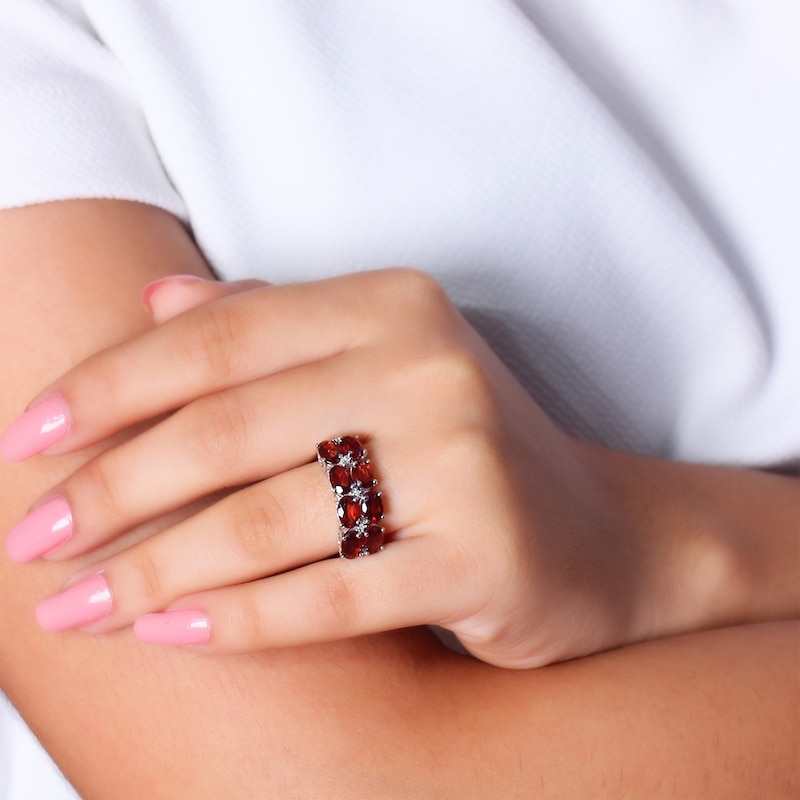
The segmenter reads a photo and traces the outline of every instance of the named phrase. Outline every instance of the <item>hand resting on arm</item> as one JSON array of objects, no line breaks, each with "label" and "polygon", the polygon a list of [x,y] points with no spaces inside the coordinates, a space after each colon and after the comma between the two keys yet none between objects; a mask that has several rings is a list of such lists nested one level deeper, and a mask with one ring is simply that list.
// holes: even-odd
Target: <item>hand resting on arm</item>
[{"label": "hand resting on arm", "polygon": [[[144,647],[125,629],[106,636],[41,632],[32,613],[37,600],[56,591],[68,576],[97,557],[111,558],[151,532],[175,523],[166,518],[76,560],[47,560],[21,566],[4,559],[0,565],[0,684],[85,798],[323,797],[498,797],[629,795],[776,796],[797,793],[797,649],[796,624],[753,625],[669,639],[539,670],[501,670],[445,652],[424,632],[393,633],[310,647],[268,650],[252,656],[200,656],[180,649]],[[143,333],[150,325],[137,300],[146,282],[171,273],[204,273],[205,266],[180,224],[162,212],[128,203],[75,201],[0,214],[0,277],[4,307],[0,319],[6,373],[0,406],[3,426],[9,424],[40,389],[93,353]],[[3,486],[0,511],[7,530],[23,516],[27,507],[100,451],[93,449],[70,455],[36,457],[21,465],[0,464]]]},{"label": "hand resting on arm", "polygon": [[[35,512],[10,534],[6,548],[18,559],[75,557],[140,524],[220,491],[236,490],[178,525],[74,576],[69,589],[39,605],[41,625],[53,631],[82,626],[101,633],[137,622],[135,631],[142,640],[192,645],[205,652],[249,652],[428,624],[447,627],[478,657],[497,666],[524,668],[582,656],[632,642],[728,624],[798,617],[798,480],[748,471],[677,464],[591,447],[559,432],[455,309],[439,286],[422,272],[394,269],[284,287],[167,281],[149,291],[195,304],[156,329],[89,359],[45,390],[0,443],[5,455],[21,460],[36,452],[67,453],[179,408],[171,417],[89,462],[40,501]],[[313,458],[313,443],[358,431],[373,459],[368,474],[353,483],[350,466],[328,474],[341,495],[337,506],[357,547],[359,533],[382,539],[379,525],[388,526],[388,545],[378,559],[335,560],[338,524],[329,484]],[[379,511],[363,511],[374,500]]]}]

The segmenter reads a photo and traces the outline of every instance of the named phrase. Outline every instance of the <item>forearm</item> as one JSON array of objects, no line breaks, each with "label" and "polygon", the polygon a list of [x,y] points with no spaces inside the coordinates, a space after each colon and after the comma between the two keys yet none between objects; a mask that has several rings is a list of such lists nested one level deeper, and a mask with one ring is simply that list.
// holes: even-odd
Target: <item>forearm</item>
[{"label": "forearm", "polygon": [[630,625],[632,641],[713,627],[770,620],[793,619],[800,617],[800,479],[754,470],[670,462],[586,445],[580,445],[593,473],[599,477],[625,531],[625,543],[631,565],[629,592],[634,613]]},{"label": "forearm", "polygon": [[[54,636],[35,626],[33,604],[54,591],[77,566],[75,562],[15,564],[0,558],[0,683],[85,798],[356,797],[499,797],[628,795],[633,796],[776,796],[797,789],[797,630],[785,626],[753,627],[658,642],[542,670],[522,672],[503,671],[446,653],[421,630],[298,650],[271,651],[250,657],[204,657],[182,650],[143,647],[126,631],[100,638],[77,632]],[[0,339],[4,344],[4,381],[0,403],[3,428],[42,386],[94,351],[135,334],[150,324],[137,302],[145,282],[169,273],[204,272],[204,263],[178,222],[155,210],[123,203],[68,203],[0,214]],[[0,464],[0,525],[7,530],[33,501],[88,455],[39,458],[21,465]]]}]

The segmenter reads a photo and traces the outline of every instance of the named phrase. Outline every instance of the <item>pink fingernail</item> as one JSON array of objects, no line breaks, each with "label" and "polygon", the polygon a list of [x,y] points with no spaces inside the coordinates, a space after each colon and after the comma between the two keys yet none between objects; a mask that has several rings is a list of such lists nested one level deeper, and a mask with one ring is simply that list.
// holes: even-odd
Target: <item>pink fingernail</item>
[{"label": "pink fingernail", "polygon": [[61,497],[55,497],[33,510],[9,532],[5,543],[6,551],[12,560],[19,563],[25,563],[53,551],[66,542],[71,536],[73,531],[72,512],[66,500]]},{"label": "pink fingernail", "polygon": [[35,615],[40,626],[49,632],[59,632],[96,622],[108,616],[112,609],[112,596],[108,584],[102,575],[96,574],[73,585],[61,592],[38,603],[35,610]]},{"label": "pink fingernail", "polygon": [[68,406],[61,397],[55,396],[33,406],[12,424],[0,440],[0,455],[7,460],[15,462],[22,461],[45,450],[65,437],[70,432]]},{"label": "pink fingernail", "polygon": [[134,634],[142,642],[154,644],[183,645],[201,644],[206,643],[210,640],[210,622],[204,611],[197,609],[177,609],[159,613],[147,614],[137,619],[134,625]]},{"label": "pink fingernail", "polygon": [[146,285],[142,291],[141,298],[142,302],[148,311],[152,311],[152,305],[151,300],[155,293],[162,287],[170,283],[188,283],[205,280],[197,276],[191,275],[174,275],[152,281]]}]

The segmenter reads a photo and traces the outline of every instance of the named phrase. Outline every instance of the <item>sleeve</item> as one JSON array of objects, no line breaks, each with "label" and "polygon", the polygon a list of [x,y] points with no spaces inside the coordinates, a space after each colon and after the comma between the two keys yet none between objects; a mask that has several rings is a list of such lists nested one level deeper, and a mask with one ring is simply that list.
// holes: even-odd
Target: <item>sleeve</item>
[{"label": "sleeve", "polygon": [[186,209],[160,162],[135,93],[121,64],[95,35],[77,0],[16,0],[0,4],[0,209],[54,200],[86,198],[123,199],[153,204],[186,220]]}]

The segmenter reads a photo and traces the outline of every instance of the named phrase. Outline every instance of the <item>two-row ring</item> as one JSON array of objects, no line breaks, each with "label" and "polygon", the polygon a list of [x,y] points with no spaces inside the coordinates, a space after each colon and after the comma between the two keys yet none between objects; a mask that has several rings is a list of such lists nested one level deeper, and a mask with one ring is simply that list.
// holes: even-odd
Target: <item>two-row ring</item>
[{"label": "two-row ring", "polygon": [[331,488],[337,499],[337,511],[339,522],[338,545],[340,558],[351,558],[373,554],[384,548],[385,530],[380,523],[384,516],[383,496],[377,489],[377,482],[366,449],[357,436],[348,435],[327,440],[317,445],[318,460],[325,468]]}]

